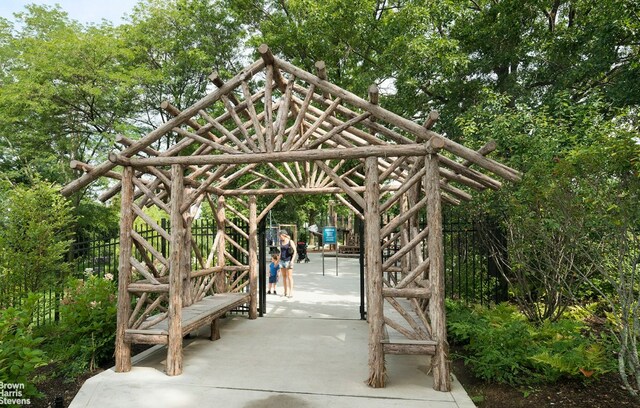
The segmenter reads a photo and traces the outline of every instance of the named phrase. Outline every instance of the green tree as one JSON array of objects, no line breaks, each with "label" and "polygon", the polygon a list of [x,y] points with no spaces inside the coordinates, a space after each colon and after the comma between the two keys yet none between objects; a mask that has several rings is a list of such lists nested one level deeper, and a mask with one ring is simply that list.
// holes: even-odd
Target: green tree
[{"label": "green tree", "polygon": [[590,209],[591,222],[584,230],[584,239],[594,243],[591,249],[583,254],[600,274],[588,280],[592,288],[607,306],[613,321],[612,333],[619,345],[618,360],[618,370],[627,390],[640,399],[640,360],[638,356],[640,340],[640,205],[640,146],[635,129],[629,127],[628,110],[623,110],[617,117],[615,125],[595,143],[587,149],[579,151],[567,158],[575,177],[580,179],[582,187],[581,194]]},{"label": "green tree", "polygon": [[0,288],[8,300],[7,304],[18,304],[21,296],[25,296],[30,292],[38,292],[60,283],[65,276],[68,267],[64,260],[69,249],[73,219],[70,205],[59,193],[57,188],[45,182],[37,182],[31,187],[17,186],[6,194],[1,204],[5,210],[0,220]]},{"label": "green tree", "polygon": [[433,108],[441,111],[441,125],[450,137],[461,137],[453,119],[485,100],[486,90],[510,97],[511,106],[522,102],[537,105],[555,93],[569,91],[576,102],[596,89],[617,106],[636,104],[640,95],[640,86],[632,78],[637,75],[640,27],[637,2],[626,0],[592,1],[487,0],[426,2],[419,0],[359,0],[355,1],[331,0],[321,2],[306,0],[272,1],[229,0],[228,4],[240,22],[248,26],[252,47],[264,41],[278,53],[311,71],[316,60],[325,60],[331,80],[362,95],[371,82],[387,85],[388,94],[384,103],[398,113],[420,119]]},{"label": "green tree", "polygon": [[116,133],[126,131],[130,126],[130,120],[138,110],[139,90],[133,77],[130,53],[117,36],[114,28],[107,24],[96,26],[83,26],[72,20],[58,7],[28,5],[25,11],[16,15],[16,26],[3,32],[0,51],[4,55],[2,83],[0,87],[0,138],[3,148],[0,154],[0,168],[6,176],[16,182],[29,183],[38,175],[51,181],[66,183],[77,175],[69,169],[69,161],[76,160],[89,163],[104,160]]},{"label": "green tree", "polygon": [[169,117],[165,111],[159,108],[161,102],[167,100],[179,109],[186,108],[201,98],[211,86],[208,77],[215,70],[223,77],[240,69],[242,65],[240,43],[242,29],[217,0],[143,0],[135,7],[128,23],[120,27],[122,37],[127,47],[135,58],[136,64],[143,69],[139,77],[146,114],[138,119],[146,125],[156,125],[159,116],[163,121]]},{"label": "green tree", "polygon": [[[144,74],[135,63],[134,53],[126,47],[117,29],[107,23],[84,26],[70,19],[59,7],[29,5],[15,16],[15,26],[7,20],[0,21],[0,52],[2,68],[0,72],[0,175],[11,185],[31,185],[42,179],[61,184],[66,183],[80,175],[82,171],[70,169],[69,163],[73,160],[93,164],[104,161],[108,152],[112,149],[115,135],[121,133],[134,137],[140,133],[135,119],[142,112],[140,78]],[[118,222],[111,209],[94,205],[94,192],[101,190],[107,181],[101,180],[92,187],[75,195],[71,200],[78,220],[76,233],[80,236],[86,231],[99,231],[110,236]]]}]

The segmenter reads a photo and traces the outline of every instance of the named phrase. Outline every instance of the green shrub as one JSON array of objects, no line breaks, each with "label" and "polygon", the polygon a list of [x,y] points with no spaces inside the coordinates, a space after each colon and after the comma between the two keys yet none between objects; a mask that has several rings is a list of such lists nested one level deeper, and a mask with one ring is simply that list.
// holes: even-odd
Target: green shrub
[{"label": "green shrub", "polygon": [[588,334],[588,327],[581,321],[563,319],[553,323],[545,323],[537,331],[534,341],[538,344],[539,352],[530,357],[533,362],[537,363],[546,380],[552,382],[564,377],[589,378],[610,371],[614,368],[613,358],[607,358],[606,346]]},{"label": "green shrub", "polygon": [[448,339],[450,344],[464,345],[469,343],[471,333],[475,327],[473,315],[473,308],[469,306],[462,301],[455,301],[448,298],[444,300],[446,301]]},{"label": "green shrub", "polygon": [[545,382],[554,382],[562,378],[580,378],[585,379],[609,371],[613,368],[613,359],[608,357],[604,343],[588,335],[588,327],[581,320],[564,319],[535,326],[513,305],[501,304],[491,309],[478,306],[468,307],[460,303],[448,302],[448,330],[451,343],[463,345],[464,352],[463,359],[477,377],[489,381],[518,385],[528,385]]},{"label": "green shrub", "polygon": [[34,337],[31,327],[35,305],[38,298],[31,294],[25,301],[22,306],[14,308],[0,309],[0,382],[7,384],[25,384],[20,398],[32,398],[40,395],[32,381],[35,370],[45,364],[45,354],[39,347],[44,338]]},{"label": "green shrub", "polygon": [[85,280],[70,280],[67,286],[69,290],[65,295],[60,308],[60,323],[56,329],[57,335],[52,346],[58,359],[66,363],[60,368],[70,376],[75,376],[88,370],[93,370],[102,363],[110,360],[113,356],[117,313],[116,288],[111,275],[102,278],[92,275]]},{"label": "green shrub", "polygon": [[15,306],[20,303],[21,293],[45,291],[61,282],[61,278],[69,270],[65,257],[69,251],[73,221],[70,203],[60,194],[57,187],[44,182],[36,182],[30,186],[17,186],[9,191],[6,196],[0,203],[4,210],[0,222],[0,279],[0,289],[11,296],[4,304]]},{"label": "green shrub", "polygon": [[469,316],[470,320],[459,325],[452,321],[451,326],[460,330],[462,326],[467,327],[468,344],[463,347],[467,353],[464,358],[466,363],[472,370],[476,376],[485,380],[511,384],[530,383],[539,382],[538,374],[532,369],[528,359],[532,345],[530,326],[523,315],[519,313],[515,307],[507,304],[501,304],[492,309],[485,309],[476,305]]}]

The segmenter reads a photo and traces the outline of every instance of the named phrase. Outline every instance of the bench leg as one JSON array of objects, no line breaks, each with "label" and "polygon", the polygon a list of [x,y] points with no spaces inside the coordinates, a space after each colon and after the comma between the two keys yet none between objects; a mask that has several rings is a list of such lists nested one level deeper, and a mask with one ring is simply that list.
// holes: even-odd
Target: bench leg
[{"label": "bench leg", "polygon": [[210,340],[213,341],[217,340],[221,338],[219,329],[218,318],[215,318],[211,323],[211,329]]}]

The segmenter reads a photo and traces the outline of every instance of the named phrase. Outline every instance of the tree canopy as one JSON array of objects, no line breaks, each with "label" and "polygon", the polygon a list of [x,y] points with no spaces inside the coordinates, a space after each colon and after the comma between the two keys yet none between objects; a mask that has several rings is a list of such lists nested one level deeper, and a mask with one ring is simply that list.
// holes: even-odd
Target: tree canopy
[{"label": "tree canopy", "polygon": [[[312,72],[315,61],[324,60],[331,81],[364,97],[370,84],[380,85],[382,106],[420,123],[434,108],[442,114],[435,130],[474,149],[493,139],[498,142],[497,159],[525,173],[524,182],[483,198],[484,205],[468,209],[517,217],[551,217],[560,226],[558,209],[568,202],[549,199],[568,196],[590,219],[587,225],[598,225],[601,234],[612,223],[626,221],[637,228],[639,218],[634,212],[639,180],[638,106],[640,98],[640,3],[630,0],[483,0],[426,2],[422,0],[140,0],[126,23],[117,26],[107,23],[84,25],[70,19],[62,8],[31,5],[11,19],[0,19],[0,168],[4,189],[42,179],[64,184],[78,175],[67,164],[74,159],[93,164],[103,161],[118,133],[135,140],[166,118],[159,106],[164,99],[180,109],[190,105],[212,87],[206,77],[213,71],[227,79],[256,55],[257,44],[267,43],[276,54]],[[98,184],[73,199],[78,213],[95,214],[92,199],[105,185]]]}]

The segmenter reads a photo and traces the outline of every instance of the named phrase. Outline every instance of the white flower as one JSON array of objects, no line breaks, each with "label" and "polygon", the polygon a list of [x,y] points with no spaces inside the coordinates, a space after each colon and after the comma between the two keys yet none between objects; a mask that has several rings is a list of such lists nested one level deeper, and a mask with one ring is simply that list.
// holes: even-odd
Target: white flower
[{"label": "white flower", "polygon": [[104,279],[109,281],[113,281],[114,277],[113,274],[109,273],[107,273],[104,275]]},{"label": "white flower", "polygon": [[95,308],[97,306],[97,302],[95,301],[94,301],[90,302],[90,304],[91,308]]}]

